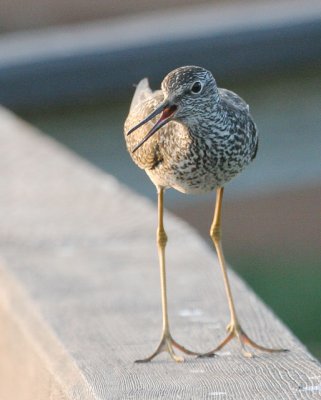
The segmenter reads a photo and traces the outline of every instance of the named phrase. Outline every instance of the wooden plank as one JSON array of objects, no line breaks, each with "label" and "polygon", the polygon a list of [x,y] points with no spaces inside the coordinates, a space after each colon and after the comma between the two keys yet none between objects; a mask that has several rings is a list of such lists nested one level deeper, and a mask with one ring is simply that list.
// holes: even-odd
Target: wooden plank
[{"label": "wooden plank", "polygon": [[[2,109],[0,113],[0,214],[0,253],[4,260],[1,264],[0,285],[1,332],[6,332],[0,341],[1,351],[0,372],[0,398],[44,399],[43,393],[50,393],[50,399],[214,399],[319,399],[321,391],[321,366],[303,346],[240,279],[230,272],[240,318],[245,328],[254,339],[269,346],[282,346],[290,349],[289,353],[274,355],[259,354],[253,359],[243,358],[235,341],[214,359],[189,359],[183,364],[172,363],[165,355],[146,365],[133,364],[135,359],[148,354],[157,344],[161,323],[158,268],[155,244],[156,209],[149,201],[134,194],[108,176]],[[223,336],[228,314],[220,272],[214,254],[192,229],[172,215],[166,214],[166,225],[169,237],[168,256],[169,304],[173,334],[180,342],[198,351],[209,351]],[[11,381],[18,381],[22,369],[7,368],[7,360],[19,363],[19,344],[25,355],[25,362],[32,378],[22,395]],[[41,396],[36,393],[34,384],[45,375]]]},{"label": "wooden plank", "polygon": [[0,324],[1,328],[0,343],[1,360],[0,365],[0,399],[32,400],[54,399],[65,400],[74,399],[85,400],[92,400],[96,397],[91,395],[90,387],[68,354],[47,325],[38,314],[34,303],[30,302],[29,297],[9,272],[3,260],[0,260]]}]

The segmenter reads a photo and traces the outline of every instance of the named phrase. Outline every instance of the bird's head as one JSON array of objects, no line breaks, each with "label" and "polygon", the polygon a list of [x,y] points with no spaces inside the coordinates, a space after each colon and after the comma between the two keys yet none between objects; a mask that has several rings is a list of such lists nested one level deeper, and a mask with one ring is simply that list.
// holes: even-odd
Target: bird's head
[{"label": "bird's head", "polygon": [[167,75],[162,82],[161,87],[164,96],[164,100],[154,111],[138,124],[129,130],[128,135],[161,113],[160,118],[146,136],[136,145],[132,151],[135,152],[142,145],[164,125],[173,120],[181,122],[190,127],[191,127],[199,122],[212,112],[215,105],[219,100],[218,91],[215,80],[211,73],[207,70],[203,68],[195,66],[184,66],[174,70]]}]

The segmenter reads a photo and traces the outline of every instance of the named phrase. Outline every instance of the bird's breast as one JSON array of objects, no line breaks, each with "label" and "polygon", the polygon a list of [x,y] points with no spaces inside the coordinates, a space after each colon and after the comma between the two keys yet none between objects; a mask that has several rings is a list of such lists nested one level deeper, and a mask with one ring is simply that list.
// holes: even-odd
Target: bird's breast
[{"label": "bird's breast", "polygon": [[[222,186],[245,168],[252,158],[251,147],[251,136],[244,126],[222,126],[208,125],[200,126],[200,132],[176,121],[171,121],[162,128],[139,148],[135,153],[131,155],[136,164],[146,172],[155,185],[167,188],[173,188],[184,193],[203,193],[211,191],[217,187]],[[129,151],[145,136],[155,123],[151,122],[126,139]]]},{"label": "bird's breast", "polygon": [[158,141],[159,151],[162,161],[154,168],[145,170],[155,185],[166,187],[171,187],[183,193],[204,193],[214,190],[217,186],[222,186],[245,168],[245,167],[251,160],[251,155],[248,150],[248,139],[236,137],[228,130],[212,131],[204,135],[197,136],[192,134],[187,128],[180,124],[177,124],[181,126],[172,125],[172,132],[166,135],[160,136]]}]

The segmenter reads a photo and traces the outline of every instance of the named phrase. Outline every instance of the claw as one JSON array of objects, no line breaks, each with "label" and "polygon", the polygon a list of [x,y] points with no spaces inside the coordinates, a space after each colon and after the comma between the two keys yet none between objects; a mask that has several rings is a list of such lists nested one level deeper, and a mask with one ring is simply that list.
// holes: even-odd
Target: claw
[{"label": "claw", "polygon": [[237,338],[239,342],[241,347],[241,351],[244,357],[253,359],[254,355],[246,349],[245,345],[251,346],[255,349],[265,352],[274,353],[281,352],[285,352],[289,350],[280,348],[276,349],[264,347],[256,343],[251,339],[247,335],[239,324],[238,322],[233,322],[233,321],[228,324],[227,329],[228,334],[226,337],[215,349],[201,355],[199,357],[213,357],[215,354],[217,352],[227,345],[233,338]]},{"label": "claw", "polygon": [[178,363],[181,363],[185,361],[184,357],[178,356],[174,351],[174,347],[176,348],[182,352],[188,355],[199,355],[198,353],[191,351],[187,349],[183,346],[178,343],[174,340],[169,332],[164,332],[163,335],[159,344],[155,351],[149,356],[143,359],[136,360],[135,363],[145,363],[150,361],[154,358],[159,354],[163,352],[167,352],[174,361]]}]

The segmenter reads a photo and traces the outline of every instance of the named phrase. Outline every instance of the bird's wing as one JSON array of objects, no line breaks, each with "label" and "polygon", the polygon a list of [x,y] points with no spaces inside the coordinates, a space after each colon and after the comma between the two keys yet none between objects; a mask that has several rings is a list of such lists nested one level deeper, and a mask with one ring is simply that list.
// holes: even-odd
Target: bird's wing
[{"label": "bird's wing", "polygon": [[221,88],[219,88],[219,92],[222,100],[230,106],[230,107],[243,110],[249,112],[249,105],[239,96],[235,93],[229,90]]},{"label": "bird's wing", "polygon": [[139,104],[140,104],[150,97],[151,97],[153,92],[152,91],[149,85],[148,79],[144,77],[138,84],[135,91],[130,107],[130,112]]}]

